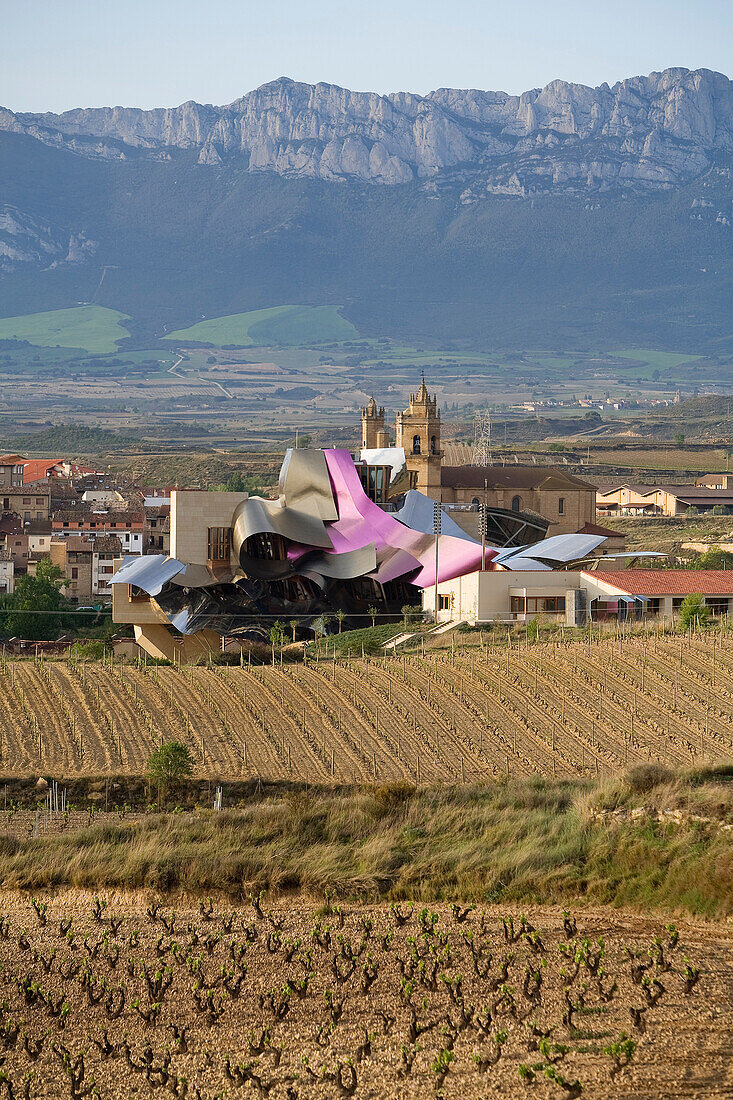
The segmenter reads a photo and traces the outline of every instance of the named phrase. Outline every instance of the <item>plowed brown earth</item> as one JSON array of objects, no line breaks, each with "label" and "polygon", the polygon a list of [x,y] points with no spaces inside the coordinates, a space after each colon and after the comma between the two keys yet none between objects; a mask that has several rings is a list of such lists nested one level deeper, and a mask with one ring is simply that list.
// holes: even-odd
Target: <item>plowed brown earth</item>
[{"label": "plowed brown earth", "polygon": [[[216,901],[155,904],[139,895],[107,895],[96,908],[93,896],[68,891],[36,900],[8,893],[3,897],[0,930],[0,1077],[9,1096],[127,1098],[132,1096],[317,1098],[324,1097],[479,1097],[700,1098],[733,1096],[730,1036],[733,1026],[733,944],[730,928],[684,923],[675,931],[657,921],[597,910],[581,912],[565,924],[559,911],[539,908],[521,916],[492,910],[361,907],[297,903],[238,907]],[[608,1052],[626,1034],[632,1042]]]},{"label": "plowed brown earth", "polygon": [[426,782],[468,782],[505,774],[574,776],[617,771],[630,764],[652,761],[684,766],[730,759],[733,749],[733,635],[711,633],[707,635],[536,645],[431,656],[347,659],[287,666],[190,668],[115,666],[66,662],[3,661],[0,665],[0,748],[3,769],[8,775],[141,773],[152,749],[163,740],[178,739],[189,745],[199,775],[342,782],[403,779]]}]

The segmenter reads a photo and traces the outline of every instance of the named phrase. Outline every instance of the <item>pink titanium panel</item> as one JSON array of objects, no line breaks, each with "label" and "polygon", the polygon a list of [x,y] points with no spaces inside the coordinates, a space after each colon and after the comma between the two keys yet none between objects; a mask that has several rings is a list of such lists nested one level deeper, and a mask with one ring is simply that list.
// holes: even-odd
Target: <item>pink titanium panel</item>
[{"label": "pink titanium panel", "polygon": [[[383,510],[366,496],[350,453],[345,450],[332,449],[324,452],[336,499],[339,519],[327,525],[335,553],[356,549],[372,543],[376,544],[377,554],[390,547],[403,549],[417,559],[422,567],[412,581],[416,586],[427,587],[435,584],[435,541],[433,536],[411,530]],[[481,547],[466,540],[442,535],[439,541],[439,581],[447,581],[481,568]],[[488,562],[495,556],[496,551],[487,549],[486,557]]]}]

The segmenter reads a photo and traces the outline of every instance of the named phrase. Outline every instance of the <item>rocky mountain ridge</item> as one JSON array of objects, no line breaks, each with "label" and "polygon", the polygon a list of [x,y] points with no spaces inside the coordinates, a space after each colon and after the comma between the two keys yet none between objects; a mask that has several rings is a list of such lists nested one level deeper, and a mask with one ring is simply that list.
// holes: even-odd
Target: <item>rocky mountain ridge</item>
[{"label": "rocky mountain ridge", "polygon": [[121,107],[78,109],[60,115],[17,113],[0,107],[0,131],[23,134],[47,145],[94,159],[145,157],[163,161],[179,150],[192,151],[201,167],[232,166],[248,172],[273,172],[283,176],[386,185],[420,183],[429,190],[445,181],[461,183],[464,203],[488,194],[525,196],[539,193],[613,190],[670,191],[719,164],[729,165],[733,157],[733,82],[721,73],[675,68],[593,88],[558,80],[520,95],[471,89],[439,89],[424,97],[403,91],[388,95],[352,91],[327,84],[309,85],[281,77],[222,107],[188,102],[176,108],[148,110]]}]

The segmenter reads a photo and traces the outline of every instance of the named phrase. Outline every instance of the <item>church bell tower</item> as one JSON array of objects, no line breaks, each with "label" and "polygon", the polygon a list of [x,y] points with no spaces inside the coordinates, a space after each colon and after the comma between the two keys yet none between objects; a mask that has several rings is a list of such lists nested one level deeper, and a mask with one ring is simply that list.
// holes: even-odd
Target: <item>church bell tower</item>
[{"label": "church bell tower", "polygon": [[389,447],[389,438],[384,426],[385,422],[385,411],[384,406],[378,408],[374,397],[372,396],[367,406],[362,408],[361,412],[362,426],[362,449],[369,449]]},{"label": "church bell tower", "polygon": [[433,499],[439,499],[441,491],[441,473],[442,457],[440,434],[440,412],[437,407],[437,395],[430,396],[423,376],[420,388],[416,394],[411,394],[408,408],[403,412],[398,413],[396,419],[396,446],[405,449],[407,469],[417,474],[417,489]]}]

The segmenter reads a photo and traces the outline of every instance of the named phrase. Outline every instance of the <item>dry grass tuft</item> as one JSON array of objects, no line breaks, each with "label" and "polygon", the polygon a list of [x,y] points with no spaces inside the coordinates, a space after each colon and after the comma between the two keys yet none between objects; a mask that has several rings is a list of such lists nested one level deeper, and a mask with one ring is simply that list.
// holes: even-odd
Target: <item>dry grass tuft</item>
[{"label": "dry grass tuft", "polygon": [[38,889],[48,887],[222,893],[242,899],[253,889],[314,893],[333,887],[343,895],[369,899],[406,898],[573,904],[582,899],[637,907],[719,915],[733,913],[733,878],[729,833],[722,826],[733,822],[733,790],[721,775],[655,772],[653,777],[604,778],[595,783],[532,779],[450,788],[413,788],[403,784],[313,795],[302,790],[256,800],[237,809],[149,815],[132,822],[110,812],[95,823],[51,835],[27,837],[27,827],[15,818],[0,839],[0,884],[6,888]]}]

